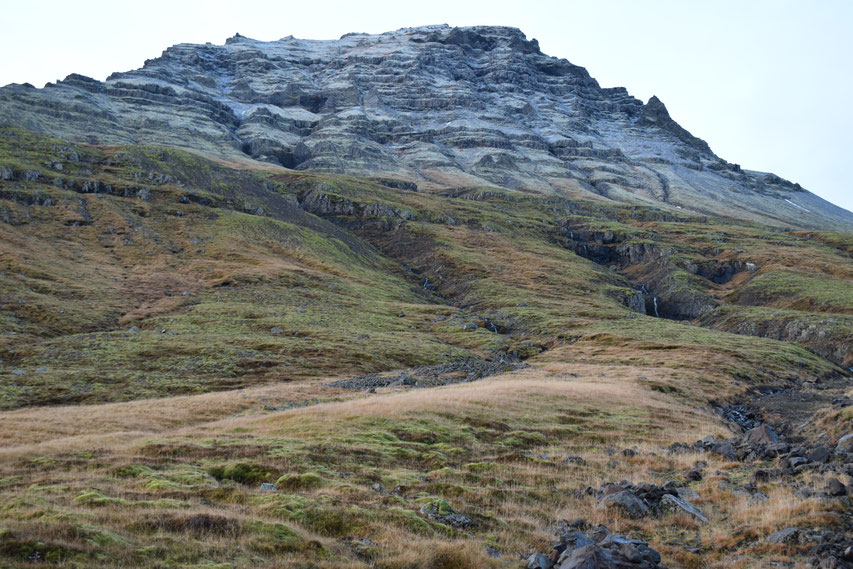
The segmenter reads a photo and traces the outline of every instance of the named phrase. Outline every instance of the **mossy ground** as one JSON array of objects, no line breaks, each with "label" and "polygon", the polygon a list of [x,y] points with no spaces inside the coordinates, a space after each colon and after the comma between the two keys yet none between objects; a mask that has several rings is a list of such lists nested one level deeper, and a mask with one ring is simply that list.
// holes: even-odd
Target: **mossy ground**
[{"label": "mossy ground", "polygon": [[[13,565],[243,567],[516,567],[518,555],[546,549],[554,521],[580,516],[653,541],[671,566],[728,567],[736,555],[727,536],[753,513],[743,499],[706,481],[697,486],[712,524],[704,529],[671,517],[641,522],[609,518],[571,491],[610,480],[665,482],[699,457],[663,454],[659,446],[725,432],[709,403],[741,395],[749,386],[805,380],[842,371],[803,344],[724,332],[778,310],[794,321],[820,321],[839,342],[850,339],[850,242],[843,234],[793,232],[689,216],[678,218],[647,208],[578,202],[488,188],[419,192],[390,188],[375,180],[222,165],[185,152],[155,148],[99,148],[73,145],[15,129],[1,129],[0,164],[15,171],[17,179],[0,182],[0,439],[0,551]],[[624,304],[636,291],[629,270],[612,270],[575,255],[562,240],[568,223],[666,251],[675,283],[721,303],[703,326],[640,315]],[[328,379],[495,354],[512,353],[531,364],[525,370],[468,384],[426,390],[382,389],[373,395],[332,388]],[[784,488],[769,487],[777,517],[755,523],[739,551],[770,559],[797,552],[769,550],[759,539],[784,523],[818,524],[830,514],[813,500],[798,501]],[[692,264],[733,260],[754,262],[758,269],[719,285],[687,271]],[[475,521],[469,529],[453,529],[418,513],[428,503],[446,504]],[[350,213],[306,213],[296,202],[312,191],[351,205]],[[607,450],[636,446],[642,451],[635,458],[612,457]],[[737,478],[739,466],[716,462],[709,467]],[[582,466],[564,464],[570,454],[586,458]],[[264,482],[278,484],[275,492],[259,491]],[[687,553],[688,540],[703,553]]]}]

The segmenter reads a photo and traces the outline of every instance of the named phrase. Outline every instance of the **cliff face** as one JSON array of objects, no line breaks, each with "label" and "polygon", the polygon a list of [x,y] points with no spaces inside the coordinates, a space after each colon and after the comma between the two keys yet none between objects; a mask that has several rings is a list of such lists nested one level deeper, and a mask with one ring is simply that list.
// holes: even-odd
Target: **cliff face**
[{"label": "cliff face", "polygon": [[645,105],[621,88],[601,88],[585,69],[542,53],[537,43],[515,28],[426,26],[377,35],[349,34],[334,42],[288,38],[265,43],[236,35],[222,45],[175,45],[137,71],[113,74],[104,83],[74,74],[41,90],[24,84],[0,88],[0,122],[94,144],[156,144],[187,148],[215,157],[256,159],[299,170],[392,176],[415,182],[422,188],[487,186],[645,204],[797,227],[849,229],[853,226],[853,215],[772,174],[746,171],[715,156],[707,144],[676,123],[656,96]]}]

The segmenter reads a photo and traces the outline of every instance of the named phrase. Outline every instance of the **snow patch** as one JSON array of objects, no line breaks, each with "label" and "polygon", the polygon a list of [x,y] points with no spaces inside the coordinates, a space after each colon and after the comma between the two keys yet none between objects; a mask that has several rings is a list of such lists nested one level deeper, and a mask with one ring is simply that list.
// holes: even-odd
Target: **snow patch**
[{"label": "snow patch", "polygon": [[789,199],[785,199],[786,202],[798,208],[807,212],[811,213],[812,212],[808,209],[795,203]]}]

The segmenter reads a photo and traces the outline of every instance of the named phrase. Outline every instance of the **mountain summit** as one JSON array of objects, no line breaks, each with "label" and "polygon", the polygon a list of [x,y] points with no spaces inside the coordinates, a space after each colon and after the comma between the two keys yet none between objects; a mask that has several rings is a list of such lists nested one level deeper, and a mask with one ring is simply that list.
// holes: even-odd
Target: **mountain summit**
[{"label": "mountain summit", "polygon": [[114,74],[102,82],[74,74],[41,90],[25,84],[0,88],[0,115],[5,123],[76,141],[97,144],[156,144],[184,148],[219,158],[251,158],[299,170],[399,177],[425,188],[494,186],[523,191],[625,202],[804,228],[853,228],[853,215],[775,175],[745,170],[716,156],[708,145],[676,123],[656,96],[644,104],[622,88],[602,88],[583,67],[541,53],[538,43],[514,28],[484,26],[459,28],[444,25],[409,28],[376,35],[352,33],[330,42],[287,38],[267,43],[236,35],[221,45],[178,44],[135,71]]}]

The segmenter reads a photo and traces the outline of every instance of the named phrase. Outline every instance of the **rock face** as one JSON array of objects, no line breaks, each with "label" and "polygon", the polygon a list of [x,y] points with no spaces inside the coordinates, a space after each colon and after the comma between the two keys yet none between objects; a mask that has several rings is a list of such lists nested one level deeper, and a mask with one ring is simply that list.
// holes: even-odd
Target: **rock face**
[{"label": "rock face", "polygon": [[709,146],[676,123],[656,96],[644,104],[620,88],[602,88],[583,68],[542,53],[537,43],[515,28],[426,26],[377,35],[348,34],[336,41],[310,41],[289,37],[267,43],[235,35],[223,45],[175,45],[137,70],[114,74],[102,82],[74,74],[41,90],[26,84],[0,88],[0,121],[73,140],[106,144],[157,144],[184,147],[226,158],[249,157],[294,169],[390,176],[425,187],[493,186],[710,213],[802,227],[851,229],[853,215],[774,175],[747,171],[714,155]]}]

